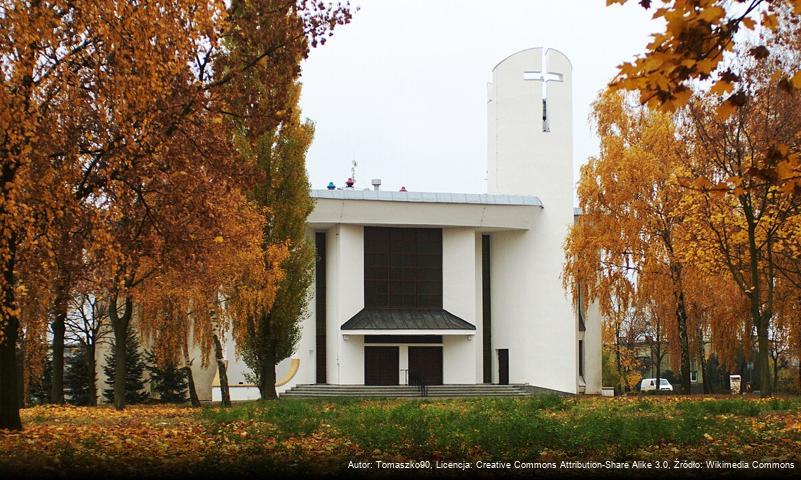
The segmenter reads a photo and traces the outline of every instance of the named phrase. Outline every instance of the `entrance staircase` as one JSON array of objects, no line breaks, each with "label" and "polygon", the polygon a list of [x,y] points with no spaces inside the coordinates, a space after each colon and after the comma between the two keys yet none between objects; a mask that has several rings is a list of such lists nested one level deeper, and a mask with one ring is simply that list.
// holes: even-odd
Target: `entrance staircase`
[{"label": "entrance staircase", "polygon": [[325,398],[340,397],[363,398],[414,398],[427,397],[444,398],[467,397],[518,397],[531,396],[532,392],[527,385],[519,384],[508,385],[478,384],[427,385],[424,394],[419,387],[410,385],[380,386],[312,384],[304,384],[296,386],[280,395],[281,398]]}]

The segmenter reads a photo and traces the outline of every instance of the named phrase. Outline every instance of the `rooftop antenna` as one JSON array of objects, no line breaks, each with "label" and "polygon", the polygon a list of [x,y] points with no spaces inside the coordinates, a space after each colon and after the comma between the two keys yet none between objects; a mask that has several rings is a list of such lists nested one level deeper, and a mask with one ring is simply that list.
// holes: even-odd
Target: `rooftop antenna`
[{"label": "rooftop antenna", "polygon": [[355,184],[357,179],[356,176],[356,167],[358,166],[358,162],[355,160],[355,156],[354,154],[354,158],[351,163],[352,164],[351,169],[351,178]]}]

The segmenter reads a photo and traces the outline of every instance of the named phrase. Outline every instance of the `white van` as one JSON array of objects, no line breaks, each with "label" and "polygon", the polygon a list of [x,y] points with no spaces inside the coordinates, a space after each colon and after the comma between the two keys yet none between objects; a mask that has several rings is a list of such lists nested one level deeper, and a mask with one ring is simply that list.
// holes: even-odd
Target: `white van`
[{"label": "white van", "polygon": [[[656,378],[643,378],[640,385],[640,390],[643,392],[652,391],[656,391]],[[665,379],[661,377],[659,388],[660,391],[673,391],[673,386]]]}]

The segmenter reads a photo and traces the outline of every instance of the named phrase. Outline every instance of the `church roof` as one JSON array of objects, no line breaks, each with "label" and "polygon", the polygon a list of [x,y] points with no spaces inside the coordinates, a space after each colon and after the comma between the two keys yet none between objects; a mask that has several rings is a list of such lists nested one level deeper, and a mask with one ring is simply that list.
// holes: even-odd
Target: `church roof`
[{"label": "church roof", "polygon": [[342,325],[341,330],[475,330],[475,326],[443,309],[363,309]]},{"label": "church roof", "polygon": [[447,193],[435,192],[402,192],[367,190],[345,189],[338,190],[314,189],[310,191],[312,198],[321,199],[346,200],[365,200],[422,203],[439,203],[462,204],[534,206],[543,207],[542,203],[537,196],[495,194]]}]

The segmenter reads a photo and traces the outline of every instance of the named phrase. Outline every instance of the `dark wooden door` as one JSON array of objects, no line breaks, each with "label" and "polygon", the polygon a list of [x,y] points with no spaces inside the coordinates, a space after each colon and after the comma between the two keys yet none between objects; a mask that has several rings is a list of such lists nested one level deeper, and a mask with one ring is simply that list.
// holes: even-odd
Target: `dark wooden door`
[{"label": "dark wooden door", "polygon": [[439,346],[435,347],[413,347],[408,347],[409,365],[409,383],[413,384],[421,382],[426,385],[443,385],[443,348]]},{"label": "dark wooden door", "polygon": [[365,347],[364,356],[365,385],[399,385],[399,347]]},{"label": "dark wooden door", "polygon": [[498,352],[499,376],[499,384],[504,385],[509,385],[509,353],[508,349],[499,349]]}]

